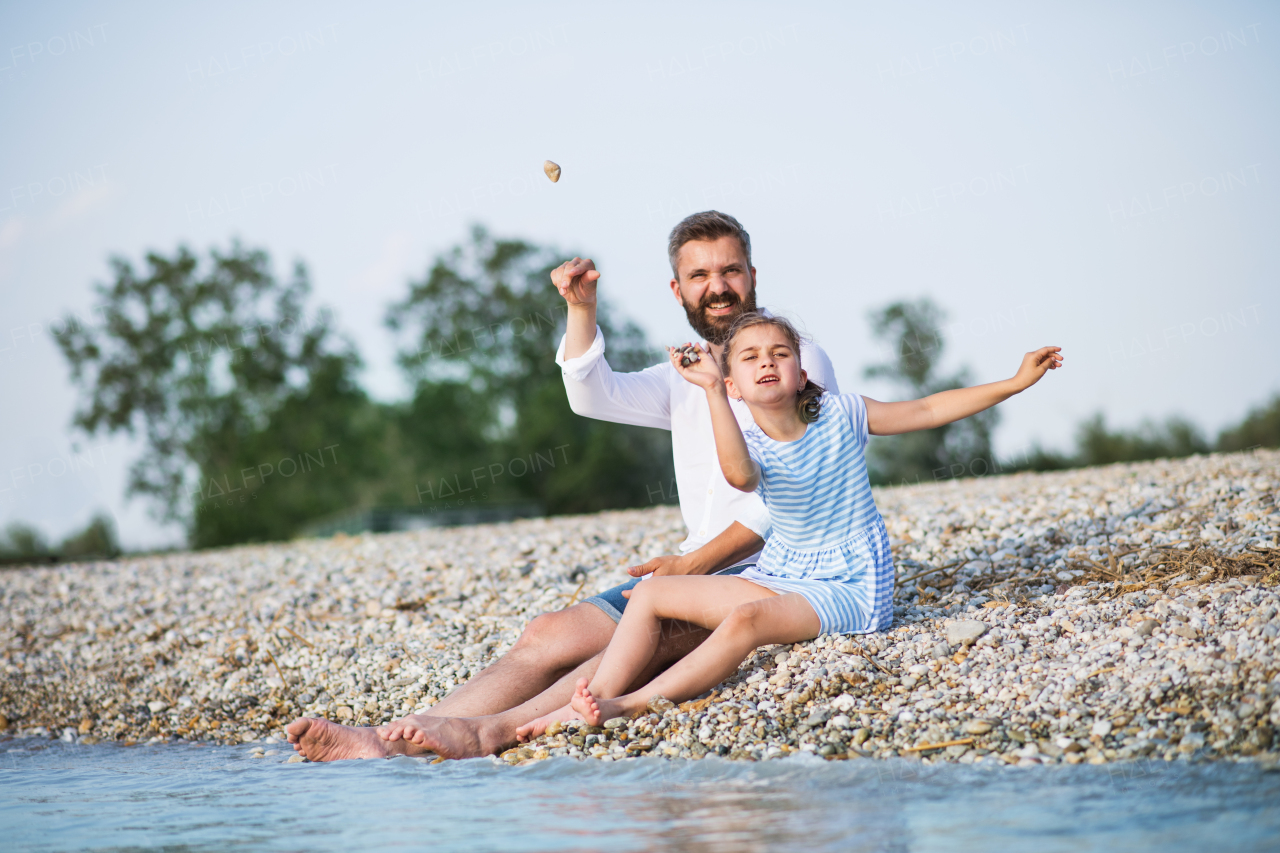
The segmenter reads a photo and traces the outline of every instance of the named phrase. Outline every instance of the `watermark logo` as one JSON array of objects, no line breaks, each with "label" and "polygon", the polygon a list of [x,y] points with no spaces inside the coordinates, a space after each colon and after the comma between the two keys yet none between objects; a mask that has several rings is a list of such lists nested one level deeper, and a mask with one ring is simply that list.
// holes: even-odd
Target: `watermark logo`
[{"label": "watermark logo", "polygon": [[752,57],[771,53],[775,50],[800,43],[796,24],[790,24],[775,30],[706,44],[692,51],[686,51],[679,55],[670,54],[655,61],[644,63],[647,79],[672,79],[724,67],[731,59]]},{"label": "watermark logo", "polygon": [[266,339],[275,337],[286,338],[298,332],[304,332],[320,327],[321,321],[317,318],[309,324],[305,318],[286,317],[278,321],[244,327],[219,335],[203,335],[184,343],[183,350],[191,362],[208,360],[222,353],[234,361],[239,359],[245,351],[262,347]]},{"label": "watermark logo", "polygon": [[[1238,189],[1261,186],[1258,168],[1261,164],[1257,163],[1240,167],[1239,172],[1229,171],[1168,185],[1153,195],[1149,192],[1107,205],[1108,222],[1119,230],[1124,230],[1128,226],[1138,226],[1163,219],[1186,210],[1194,200],[1228,194]],[[1152,214],[1162,214],[1158,218]]]},{"label": "watermark logo", "polygon": [[1120,361],[1138,360],[1166,351],[1194,340],[1213,338],[1222,333],[1230,333],[1262,325],[1258,309],[1261,303],[1240,307],[1238,314],[1229,310],[1194,321],[1189,321],[1166,327],[1153,337],[1149,331],[1140,338],[1135,335],[1127,340],[1112,341],[1107,347],[1108,360],[1114,364]]},{"label": "watermark logo", "polygon": [[0,494],[18,491],[35,485],[43,477],[58,479],[69,473],[78,474],[86,469],[95,469],[99,461],[106,465],[107,459],[104,449],[99,446],[96,459],[93,448],[85,453],[74,452],[64,455],[58,455],[9,469],[5,478],[0,478]]},{"label": "watermark logo", "polygon": [[104,23],[91,26],[83,33],[78,30],[56,35],[44,40],[29,42],[11,47],[6,57],[0,61],[7,63],[0,66],[0,72],[15,70],[33,66],[44,57],[56,57],[80,51],[94,46],[100,42],[105,43],[107,39],[105,30],[107,25]]},{"label": "watermark logo", "polygon": [[458,332],[447,338],[440,338],[422,343],[416,353],[420,362],[435,357],[443,358],[457,356],[470,351],[498,344],[504,337],[508,339],[523,336],[531,331],[537,331],[545,327],[553,330],[558,327],[560,318],[567,314],[567,305],[562,304],[549,307],[545,314],[534,312],[526,316],[517,316],[503,322]]},{"label": "watermark logo", "polygon": [[336,27],[332,24],[314,31],[308,30],[248,45],[235,52],[226,51],[220,55],[211,55],[207,61],[202,60],[185,66],[187,80],[211,80],[223,75],[258,67],[280,58],[288,58],[337,43]]},{"label": "watermark logo", "polygon": [[547,191],[552,185],[539,170],[536,175],[519,175],[512,177],[498,177],[483,184],[476,185],[465,191],[414,202],[414,208],[420,223],[426,224],[428,220],[454,222],[460,218],[476,215],[487,205],[500,200],[517,200],[529,195]]},{"label": "watermark logo", "polygon": [[728,208],[744,200],[775,190],[783,190],[796,187],[799,183],[799,168],[797,163],[779,167],[776,171],[768,170],[715,183],[706,184],[694,191],[659,202],[646,204],[647,219],[667,222],[677,219],[694,210],[717,209]]},{"label": "watermark logo", "polygon": [[[466,475],[456,474],[416,487],[419,504],[427,498],[433,501],[455,499],[467,493],[478,491],[481,487],[481,482],[485,481],[496,486],[502,477],[520,478],[532,473],[539,473],[548,468],[557,467],[556,451],[560,454],[559,464],[569,464],[565,449],[571,445],[567,444],[547,449],[545,457],[541,451],[530,453],[528,457],[520,456],[505,462],[497,462],[471,469]],[[469,481],[471,486],[463,485]]]},{"label": "watermark logo", "polygon": [[974,58],[1000,53],[1009,47],[1022,46],[1028,43],[1027,24],[1010,27],[1007,34],[1000,30],[938,45],[924,52],[917,52],[886,63],[876,62],[875,71],[877,79],[883,82],[915,79],[927,73],[951,66],[965,58]]},{"label": "watermark logo", "polygon": [[669,483],[665,483],[659,482],[656,489],[646,484],[647,497],[650,504],[659,503],[670,503],[679,501],[679,494],[676,480],[672,478]]},{"label": "watermark logo", "polygon": [[107,180],[105,163],[87,167],[83,172],[77,169],[42,180],[29,182],[11,187],[5,197],[1,200],[0,213],[19,210],[23,205],[30,205],[43,198],[57,198],[83,190],[101,187]]},{"label": "watermark logo", "polygon": [[275,199],[285,199],[326,187],[337,183],[336,162],[317,167],[315,173],[305,169],[296,174],[243,186],[237,192],[211,196],[194,204],[187,203],[185,207],[188,223],[197,219],[211,219],[231,213],[239,213],[254,205],[262,205]]},{"label": "watermark logo", "polygon": [[1228,31],[1166,46],[1154,60],[1149,52],[1123,60],[1108,62],[1107,69],[1109,80],[1114,83],[1124,83],[1165,71],[1176,65],[1187,65],[1194,57],[1210,57],[1231,52],[1259,42],[1259,22],[1242,27],[1237,31]]},{"label": "watermark logo", "polygon": [[1015,470],[1030,463],[1031,459],[1031,452],[1028,448],[1021,453],[1021,458],[1016,454],[1004,460],[994,457],[976,457],[965,462],[958,462],[932,470],[935,481],[968,477],[981,477],[991,474],[999,474],[1006,470]]},{"label": "watermark logo", "polygon": [[1007,173],[1002,170],[936,186],[923,193],[919,192],[877,205],[877,215],[881,222],[906,219],[915,216],[942,211],[956,207],[960,202],[1000,194],[1009,190],[1025,188],[1029,182],[1028,163],[1010,168]]},{"label": "watermark logo", "polygon": [[[195,503],[197,513],[223,507],[228,507],[257,499],[259,491],[273,475],[288,479],[299,474],[309,473],[317,467],[324,468],[329,464],[338,465],[336,450],[338,443],[318,448],[314,457],[309,451],[243,468],[239,472],[239,486],[235,485],[228,474],[224,474],[220,480],[217,476],[197,481],[193,490],[189,493]],[[328,451],[329,459],[324,456]],[[241,493],[237,499],[236,493]]]},{"label": "watermark logo", "polygon": [[475,44],[467,50],[435,55],[416,61],[416,72],[418,81],[442,80],[493,66],[514,59],[523,59],[550,49],[561,51],[569,46],[566,23],[489,42]]}]

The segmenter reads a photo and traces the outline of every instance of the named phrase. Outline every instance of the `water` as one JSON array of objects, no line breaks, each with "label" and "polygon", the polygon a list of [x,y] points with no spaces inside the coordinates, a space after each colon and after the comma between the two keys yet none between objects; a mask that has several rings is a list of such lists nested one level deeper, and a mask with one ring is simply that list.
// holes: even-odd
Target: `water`
[{"label": "water", "polygon": [[928,767],[903,761],[824,762],[807,756],[751,764],[713,759],[686,763],[649,759],[618,763],[556,759],[521,768],[499,766],[489,760],[432,764],[415,759],[287,765],[288,749],[262,760],[249,757],[249,748],[193,745],[81,746],[48,741],[12,740],[0,744],[0,847],[6,850],[373,850],[407,848],[442,850],[743,850],[938,851],[1191,849],[1274,850],[1280,848],[1280,775],[1246,765],[1149,762],[1127,765],[988,769],[951,765]]}]

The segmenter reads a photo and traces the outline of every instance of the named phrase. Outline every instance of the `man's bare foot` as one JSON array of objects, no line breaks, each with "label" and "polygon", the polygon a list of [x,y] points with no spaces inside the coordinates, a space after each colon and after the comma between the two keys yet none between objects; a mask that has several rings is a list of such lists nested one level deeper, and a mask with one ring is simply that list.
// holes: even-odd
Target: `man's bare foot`
[{"label": "man's bare foot", "polygon": [[516,729],[517,740],[521,743],[525,743],[542,736],[552,723],[581,719],[580,714],[571,705],[567,704]]},{"label": "man's bare foot", "polygon": [[381,726],[374,727],[376,732],[381,739],[385,741],[392,741],[399,740],[404,734],[402,721],[398,720]]},{"label": "man's bare foot", "polygon": [[379,737],[375,729],[366,727],[348,727],[324,719],[303,717],[296,720],[286,727],[289,742],[294,744],[295,750],[311,761],[324,761],[388,757],[392,755],[406,753],[405,747],[394,748]]},{"label": "man's bare foot", "polygon": [[439,724],[442,718],[410,714],[401,719],[378,728],[379,735],[386,741],[393,742],[403,739],[421,744],[422,740],[421,736]]},{"label": "man's bare foot", "polygon": [[496,754],[511,743],[510,729],[504,729],[502,721],[495,717],[467,718],[456,718],[421,715],[410,715],[378,730],[387,737],[383,742],[387,748],[408,750],[410,755],[429,752],[445,758],[457,759],[479,757]]},{"label": "man's bare foot", "polygon": [[593,726],[601,726],[604,721],[617,716],[631,716],[617,699],[598,699],[591,694],[587,679],[579,679],[577,687],[570,703],[573,709],[580,715],[582,720]]}]

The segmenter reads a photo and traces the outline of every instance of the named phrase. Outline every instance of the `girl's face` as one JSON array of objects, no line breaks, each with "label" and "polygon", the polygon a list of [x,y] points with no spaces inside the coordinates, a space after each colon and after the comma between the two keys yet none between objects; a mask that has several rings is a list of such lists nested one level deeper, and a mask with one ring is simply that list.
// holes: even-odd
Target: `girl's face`
[{"label": "girl's face", "polygon": [[769,408],[785,405],[793,408],[797,395],[806,382],[806,374],[800,367],[799,356],[782,330],[767,323],[747,328],[735,336],[728,359],[729,374],[725,382],[730,395],[753,405]]}]

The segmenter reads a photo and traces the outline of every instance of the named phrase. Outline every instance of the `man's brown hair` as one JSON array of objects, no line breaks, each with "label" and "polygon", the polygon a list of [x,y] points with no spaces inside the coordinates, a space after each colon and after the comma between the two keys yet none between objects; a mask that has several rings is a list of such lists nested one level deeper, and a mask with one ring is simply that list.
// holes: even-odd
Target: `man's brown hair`
[{"label": "man's brown hair", "polygon": [[679,279],[677,260],[680,249],[689,241],[713,241],[726,236],[735,238],[743,250],[746,257],[747,267],[751,267],[751,248],[749,235],[738,220],[730,215],[713,210],[709,210],[690,215],[677,224],[670,233],[668,247],[669,259],[674,276]]}]

